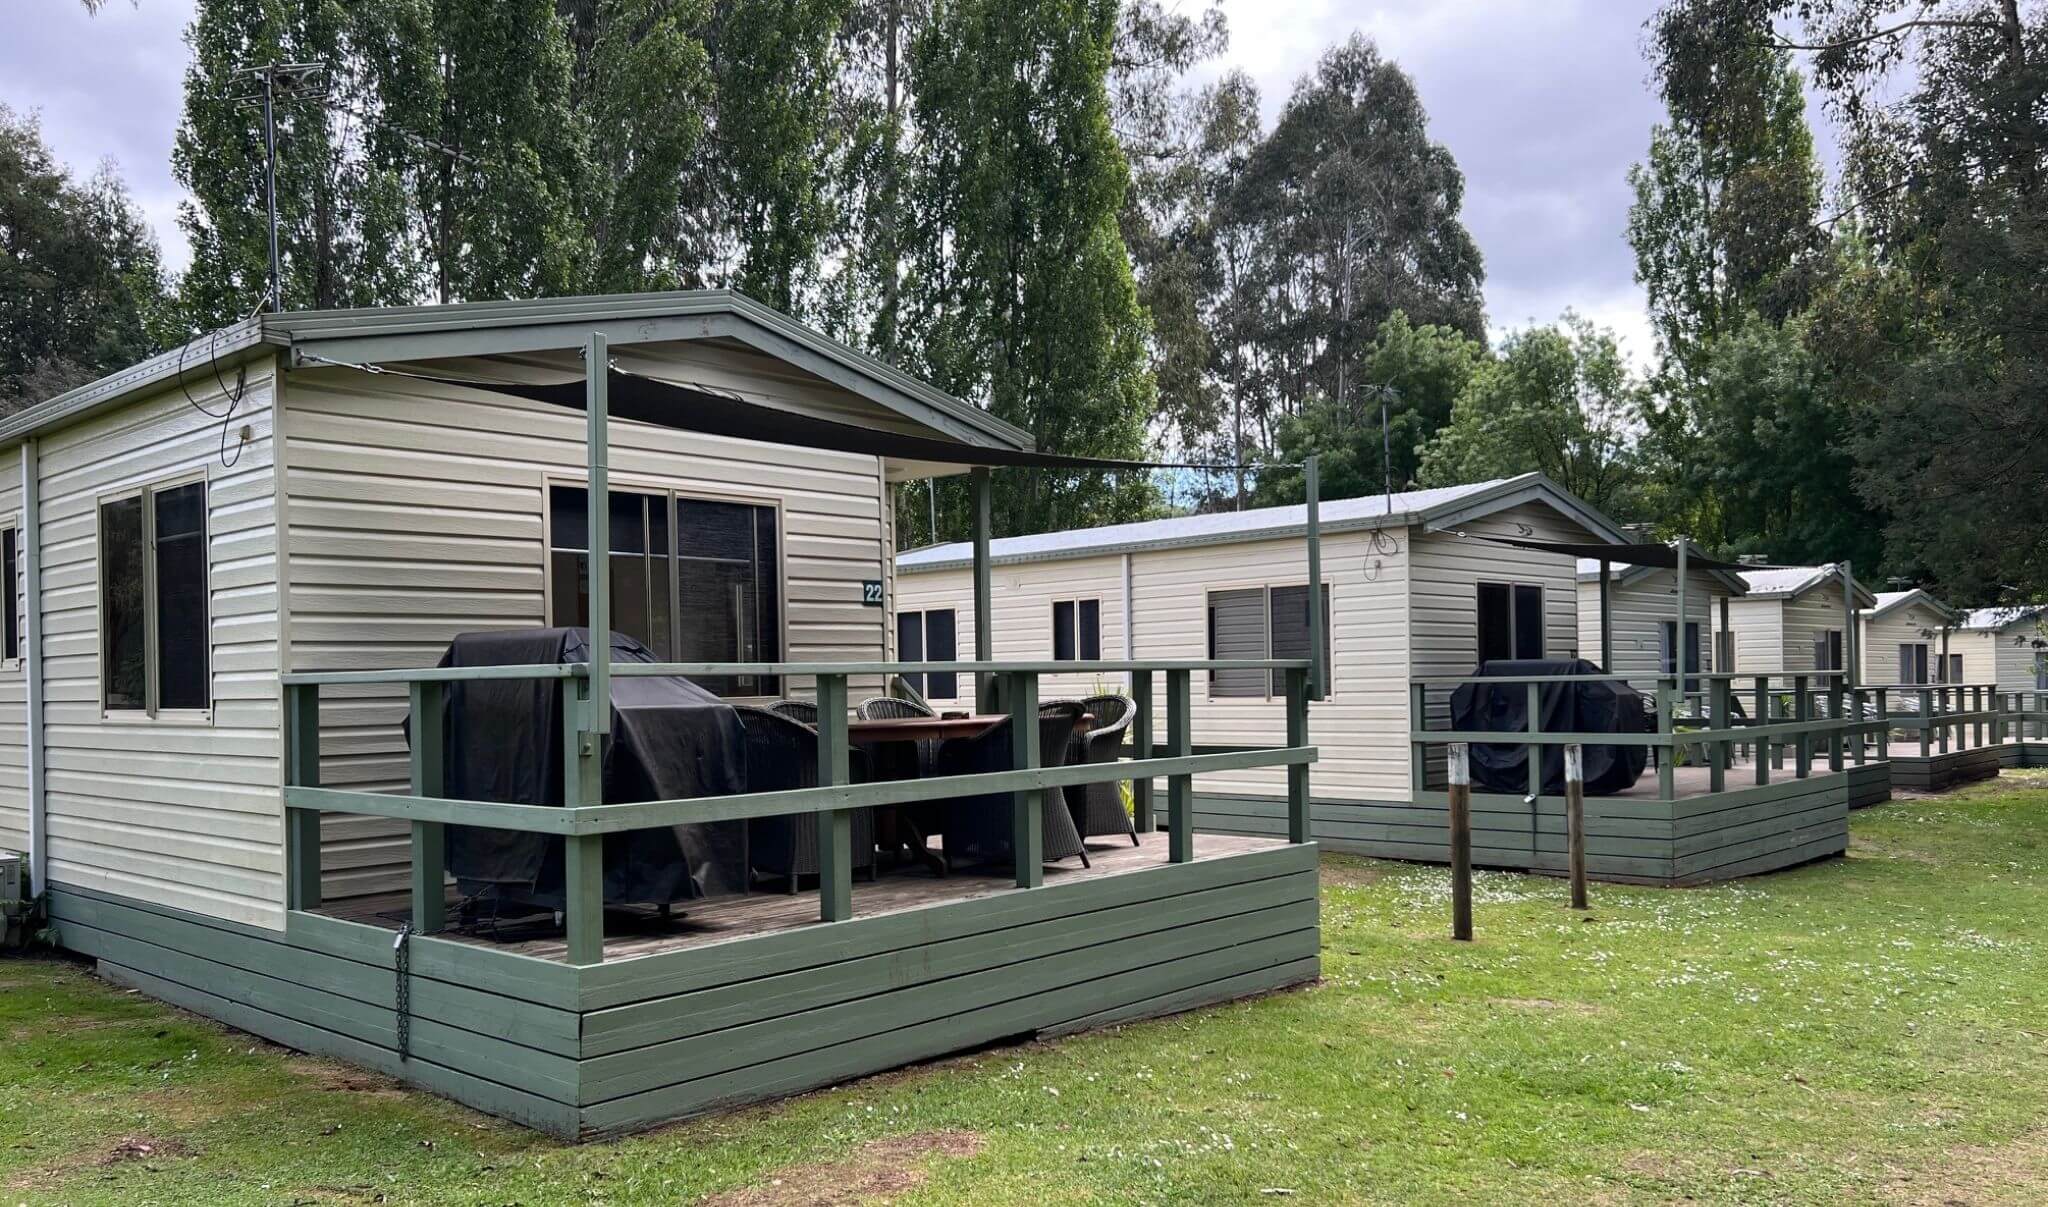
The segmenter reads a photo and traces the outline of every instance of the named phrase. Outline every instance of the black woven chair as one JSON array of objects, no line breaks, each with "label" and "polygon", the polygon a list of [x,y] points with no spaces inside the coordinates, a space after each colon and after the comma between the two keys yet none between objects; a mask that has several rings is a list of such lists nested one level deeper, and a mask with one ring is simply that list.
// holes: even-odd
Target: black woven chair
[{"label": "black woven chair", "polygon": [[[815,729],[766,708],[735,705],[745,732],[748,792],[765,792],[818,786],[818,738]],[[763,874],[787,879],[789,892],[795,894],[800,876],[819,874],[820,864],[816,816],[801,814],[750,819],[748,826],[750,875]],[[872,880],[875,870],[874,820],[870,808],[852,811],[852,866],[867,869]],[[853,779],[863,779],[862,768],[855,767]]]},{"label": "black woven chair", "polygon": [[[1069,742],[1066,764],[1104,764],[1117,762],[1136,711],[1133,699],[1116,693],[1087,697],[1077,702],[1055,701],[1041,705],[1041,715],[1052,709],[1076,708],[1094,717],[1092,728],[1075,731]],[[1121,780],[1065,787],[1065,801],[1083,838],[1113,835],[1127,835],[1135,846],[1140,843],[1121,791]]]},{"label": "black woven chair", "polygon": [[[880,720],[904,718],[933,718],[938,714],[926,704],[897,697],[879,696],[862,701],[855,710],[859,720]],[[917,753],[917,775],[922,778],[934,774],[941,742],[934,740],[915,742]]]},{"label": "black woven chair", "polygon": [[[942,830],[944,856],[949,865],[968,863],[1014,863],[1012,836],[1012,796],[1003,793],[954,799],[944,803]],[[1006,718],[975,737],[947,740],[940,748],[937,772],[942,776],[1014,770],[1011,746],[1012,721]],[[1089,865],[1087,853],[1070,811],[1062,807],[1042,808],[1042,859],[1049,863],[1078,855],[1084,867]],[[1041,709],[1040,726],[1041,766],[1054,767],[1065,765],[1071,734],[1081,710],[1076,705]]]},{"label": "black woven chair", "polygon": [[815,728],[819,715],[817,704],[811,701],[788,699],[781,699],[767,706],[768,710],[790,719]]}]

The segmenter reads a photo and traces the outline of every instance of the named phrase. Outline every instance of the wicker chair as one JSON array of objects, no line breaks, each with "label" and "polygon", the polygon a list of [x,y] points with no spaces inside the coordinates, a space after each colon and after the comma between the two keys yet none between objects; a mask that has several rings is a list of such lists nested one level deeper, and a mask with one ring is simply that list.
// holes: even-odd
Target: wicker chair
[{"label": "wicker chair", "polygon": [[[1041,705],[1042,716],[1054,709],[1076,708],[1095,717],[1092,729],[1077,730],[1070,739],[1066,762],[1098,764],[1117,762],[1135,714],[1135,703],[1130,697],[1118,694],[1091,696],[1077,702],[1055,701]],[[1083,838],[1125,834],[1135,846],[1140,843],[1120,789],[1121,780],[1070,786],[1064,790],[1066,803]]]},{"label": "wicker chair", "polygon": [[[878,696],[863,701],[857,706],[856,715],[861,721],[903,718],[930,718],[938,715],[928,704],[892,696]],[[917,773],[920,778],[931,776],[935,772],[941,743],[935,740],[917,741]]]},{"label": "wicker chair", "polygon": [[790,719],[815,728],[819,715],[817,704],[811,701],[790,699],[781,699],[767,706],[768,710]]},{"label": "wicker chair", "polygon": [[[945,858],[949,865],[965,862],[999,863],[1012,862],[1012,796],[1004,793],[955,799],[945,803],[942,831]],[[1015,769],[1011,748],[1011,720],[1007,718],[975,737],[949,740],[941,746],[937,774],[954,775]],[[1047,863],[1078,856],[1086,867],[1090,861],[1069,809],[1042,808],[1042,857]],[[1081,712],[1076,705],[1042,710],[1039,722],[1042,766],[1055,767],[1065,765],[1071,733]]]},{"label": "wicker chair", "polygon": [[[748,792],[762,792],[817,786],[818,738],[813,728],[766,708],[736,705],[745,733]],[[795,894],[799,877],[820,872],[817,824],[811,814],[753,818],[748,823],[750,877],[757,872],[787,879],[789,892]],[[867,869],[872,880],[875,869],[874,821],[871,809],[852,811],[852,866]],[[860,768],[855,768],[855,779],[861,778]]]}]

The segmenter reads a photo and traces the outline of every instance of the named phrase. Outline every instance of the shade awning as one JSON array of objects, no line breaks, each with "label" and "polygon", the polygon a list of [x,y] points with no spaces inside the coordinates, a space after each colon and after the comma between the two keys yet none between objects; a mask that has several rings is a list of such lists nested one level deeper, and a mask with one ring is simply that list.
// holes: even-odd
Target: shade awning
[{"label": "shade awning", "polygon": [[[680,384],[613,368],[608,372],[608,411],[615,418],[709,435],[910,461],[969,466],[1000,466],[1075,470],[1230,469],[1234,466],[1157,463],[1064,455],[899,433],[811,416],[705,388]],[[581,379],[558,383],[497,382],[405,372],[406,376],[450,386],[500,393],[578,411],[585,410],[587,383]]]},{"label": "shade awning", "polygon": [[[1616,564],[1656,567],[1677,570],[1679,553],[1674,546],[1655,543],[1625,544],[1561,542],[1472,534],[1466,534],[1469,538],[1496,544],[1573,557],[1607,561]],[[1794,568],[1761,563],[1731,562],[1713,558],[1688,548],[1686,560],[1687,569],[1739,573],[1744,571]]]}]

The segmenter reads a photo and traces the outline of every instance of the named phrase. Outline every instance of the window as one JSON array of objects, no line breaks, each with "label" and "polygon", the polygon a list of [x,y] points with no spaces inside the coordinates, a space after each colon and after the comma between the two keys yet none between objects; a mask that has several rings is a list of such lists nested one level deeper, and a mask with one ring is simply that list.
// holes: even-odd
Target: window
[{"label": "window", "polygon": [[20,628],[21,616],[20,580],[18,564],[19,552],[19,529],[10,527],[0,531],[0,562],[4,562],[6,583],[4,594],[6,611],[4,620],[0,620],[0,642],[4,642],[4,652],[0,652],[0,659],[18,659],[22,657]]},{"label": "window", "polygon": [[1929,648],[1926,643],[1901,643],[1898,647],[1898,683],[1903,684],[1923,684],[1928,682]]},{"label": "window", "polygon": [[1964,680],[1963,655],[1951,653],[1948,657],[1949,665],[1947,682],[1961,684]]},{"label": "window", "polygon": [[[1269,592],[1271,631],[1270,657],[1276,659],[1307,659],[1310,655],[1308,615],[1308,591],[1305,585],[1271,588]],[[1322,608],[1321,623],[1323,640],[1322,681],[1327,685],[1330,681],[1330,601],[1328,584],[1324,584],[1322,591]],[[1277,696],[1285,694],[1285,671],[1274,670],[1271,674],[1271,693]]]},{"label": "window", "polygon": [[2035,664],[2036,691],[2048,691],[2048,655],[2037,654]]},{"label": "window", "polygon": [[[608,499],[611,547],[607,557],[614,630],[639,640],[664,662],[771,662],[781,659],[781,592],[777,514],[774,506],[684,497],[660,491],[612,490]],[[580,486],[550,486],[549,623],[562,627],[589,624],[588,491]],[[774,695],[781,687],[773,675],[699,676],[700,685],[721,695]]]},{"label": "window", "polygon": [[1844,669],[1843,654],[1843,634],[1841,630],[1815,630],[1814,635],[1814,669],[1818,671],[1838,671]]},{"label": "window", "polygon": [[[1309,656],[1308,597],[1306,585],[1278,587],[1257,587],[1213,591],[1208,594],[1208,657],[1217,660],[1305,659]],[[1285,671],[1235,670],[1211,670],[1209,677],[1209,693],[1212,698],[1229,697],[1265,698],[1285,693]],[[1323,681],[1328,688],[1331,664],[1329,586],[1323,584]]]},{"label": "window", "polygon": [[1096,599],[1057,601],[1053,604],[1053,657],[1055,661],[1096,660],[1101,657],[1100,636],[1100,602]]},{"label": "window", "polygon": [[1544,658],[1544,616],[1543,589],[1537,585],[1482,582],[1477,584],[1477,616],[1478,658],[1481,663],[1510,659],[1530,660]]},{"label": "window", "polygon": [[103,705],[107,711],[205,710],[210,707],[210,660],[205,483],[186,482],[105,501],[99,507],[101,639]]},{"label": "window", "polygon": [[[1675,619],[1661,622],[1660,633],[1660,674],[1676,674],[1674,651],[1677,623]],[[1689,621],[1686,626],[1685,658],[1686,662],[1685,670],[1689,675],[1702,671],[1701,625]],[[1683,687],[1683,691],[1692,692],[1700,690],[1698,680],[1688,679]]]},{"label": "window", "polygon": [[[957,658],[956,635],[956,611],[952,609],[933,609],[920,612],[899,613],[897,620],[897,660],[907,662],[929,661],[934,662],[952,661]],[[935,672],[930,674],[906,674],[902,678],[929,700],[952,700],[958,697],[957,674],[950,672]]]}]

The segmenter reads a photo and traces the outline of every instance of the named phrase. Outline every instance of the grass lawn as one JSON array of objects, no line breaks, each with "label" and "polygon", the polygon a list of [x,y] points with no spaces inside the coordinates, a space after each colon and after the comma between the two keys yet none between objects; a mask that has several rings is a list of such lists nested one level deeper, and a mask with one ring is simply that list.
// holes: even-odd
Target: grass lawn
[{"label": "grass lawn", "polygon": [[2048,839],[2048,774],[2008,772],[2003,780],[1942,799],[1896,802],[1856,815],[1850,858],[1739,884],[1680,891],[1595,887],[1591,917],[1573,916],[1555,879],[1483,874],[1477,891],[1477,944],[1447,941],[1447,876],[1439,869],[1324,857],[1324,982],[1307,990],[1059,1042],[986,1052],[612,1143],[568,1147],[353,1070],[304,1058],[96,982],[79,964],[39,959],[0,960],[1,1203],[690,1202],[761,1205],[821,1202],[1529,1202],[2048,1202]]}]

